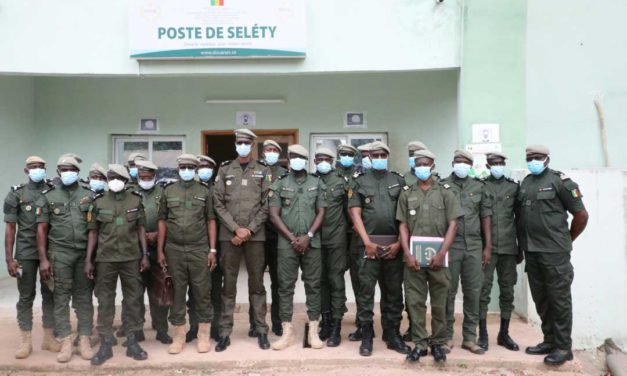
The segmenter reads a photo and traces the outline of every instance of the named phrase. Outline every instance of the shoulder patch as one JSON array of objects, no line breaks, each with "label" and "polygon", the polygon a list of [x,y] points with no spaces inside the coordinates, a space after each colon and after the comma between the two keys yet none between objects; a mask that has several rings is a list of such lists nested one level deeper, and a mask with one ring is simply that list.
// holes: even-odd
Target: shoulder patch
[{"label": "shoulder patch", "polygon": [[226,166],[232,162],[232,160],[225,160],[227,161],[223,161],[220,165],[220,167]]},{"label": "shoulder patch", "polygon": [[24,186],[24,184],[18,184],[20,185],[15,185],[11,187],[11,190],[14,192],[19,190],[23,188]]}]

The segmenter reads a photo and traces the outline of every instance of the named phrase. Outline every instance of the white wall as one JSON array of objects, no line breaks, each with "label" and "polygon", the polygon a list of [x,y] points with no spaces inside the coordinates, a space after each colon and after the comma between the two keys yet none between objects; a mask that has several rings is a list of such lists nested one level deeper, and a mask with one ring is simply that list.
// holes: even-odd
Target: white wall
[{"label": "white wall", "polygon": [[57,2],[30,0],[0,0],[0,72],[14,72],[40,74],[96,74],[119,75],[256,73],[283,73],[347,71],[411,70],[459,67],[460,23],[461,6],[455,1],[446,1],[438,6],[433,0],[408,1],[402,0],[307,0],[307,56],[306,60],[198,61],[139,62],[129,59],[127,13],[127,0],[98,1],[68,0]]}]

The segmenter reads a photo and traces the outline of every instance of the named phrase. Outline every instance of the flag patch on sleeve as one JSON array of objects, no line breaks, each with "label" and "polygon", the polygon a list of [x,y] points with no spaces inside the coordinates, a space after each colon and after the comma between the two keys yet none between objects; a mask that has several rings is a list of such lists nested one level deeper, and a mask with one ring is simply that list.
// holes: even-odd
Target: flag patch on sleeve
[{"label": "flag patch on sleeve", "polygon": [[575,188],[570,191],[573,198],[580,198],[581,196],[581,194],[578,188]]}]

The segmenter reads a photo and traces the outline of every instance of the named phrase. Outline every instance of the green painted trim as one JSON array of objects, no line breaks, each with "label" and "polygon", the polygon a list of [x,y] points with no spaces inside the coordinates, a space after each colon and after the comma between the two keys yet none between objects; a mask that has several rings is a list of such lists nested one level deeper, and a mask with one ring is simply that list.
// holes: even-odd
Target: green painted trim
[{"label": "green painted trim", "polygon": [[307,55],[303,52],[285,50],[263,49],[231,48],[202,48],[200,49],[184,49],[159,51],[131,54],[130,58],[203,58],[220,57],[224,58],[251,57],[304,57]]}]

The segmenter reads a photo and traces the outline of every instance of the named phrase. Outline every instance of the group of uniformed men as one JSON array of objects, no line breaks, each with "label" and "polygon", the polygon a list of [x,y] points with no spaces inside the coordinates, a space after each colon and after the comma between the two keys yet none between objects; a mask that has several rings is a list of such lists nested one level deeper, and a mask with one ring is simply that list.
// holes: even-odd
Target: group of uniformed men
[{"label": "group of uniformed men", "polygon": [[[139,344],[144,338],[144,291],[151,282],[150,268],[166,268],[174,283],[173,305],[161,307],[150,297],[150,313],[157,340],[168,345],[169,354],[180,354],[186,342],[197,340],[197,352],[210,352],[210,336],[216,340],[215,352],[224,351],[230,345],[239,266],[243,258],[248,272],[250,337],[256,337],[260,348],[282,350],[296,342],[293,315],[294,290],[300,268],[305,289],[308,322],[307,343],[313,349],[340,346],[342,318],[347,311],[344,273],[349,269],[357,306],[356,331],[348,335],[350,341],[362,341],[358,352],[365,357],[373,354],[375,286],[379,283],[382,337],[388,348],[406,355],[410,362],[431,353],[436,362],[444,362],[452,347],[455,299],[460,281],[463,294],[463,339],[461,347],[479,355],[489,349],[486,318],[495,269],[498,277],[501,323],[496,343],[512,351],[520,349],[508,331],[513,306],[517,264],[524,258],[533,299],[542,322],[543,342],[527,348],[526,353],[546,355],[544,363],[557,365],[571,359],[572,305],[570,291],[574,271],[569,259],[573,240],[584,230],[588,217],[577,184],[565,175],[549,168],[549,149],[540,145],[528,146],[525,155],[530,173],[520,184],[505,176],[506,156],[498,152],[486,156],[490,176],[482,181],[469,176],[474,155],[462,150],[454,151],[451,175],[442,179],[435,172],[435,155],[418,140],[408,144],[409,172],[403,175],[387,169],[391,148],[379,141],[356,148],[343,143],[335,151],[322,146],[315,151],[315,174],[308,174],[308,149],[294,144],[288,147],[289,171],[278,164],[281,146],[272,140],[264,141],[262,160],[251,158],[256,136],[250,129],[235,130],[236,159],[217,165],[211,157],[183,154],[177,158],[179,180],[160,184],[155,181],[158,167],[138,152],[131,155],[126,166],[112,164],[107,170],[94,163],[86,181],[79,180],[81,157],[69,153],[58,158],[55,180],[46,180],[46,161],[34,155],[26,160],[27,183],[12,187],[4,202],[6,263],[11,276],[16,277],[19,293],[17,315],[21,336],[15,358],[27,358],[32,351],[32,311],[38,268],[40,272],[44,335],[41,349],[58,353],[58,362],[68,362],[76,345],[82,358],[98,366],[110,358],[117,342],[113,329],[117,278],[122,284],[122,325],[116,337],[125,337],[126,355],[140,361],[148,357]],[[408,247],[410,236],[442,237],[441,249],[423,268]],[[98,300],[97,329],[101,347],[94,353],[90,341],[93,324],[92,291]],[[267,268],[271,278],[271,329],[266,323],[266,291],[262,278]],[[70,300],[78,321],[76,342],[71,335]],[[407,333],[401,336],[400,327],[404,307],[411,322]],[[426,332],[426,297],[431,298],[431,333]],[[270,329],[280,338],[271,344],[267,336]],[[186,308],[191,326],[186,332]],[[574,216],[569,228],[567,211]],[[168,319],[172,327],[172,337],[168,336]],[[414,341],[413,350],[404,342]],[[354,162],[361,156],[361,168]]]}]

